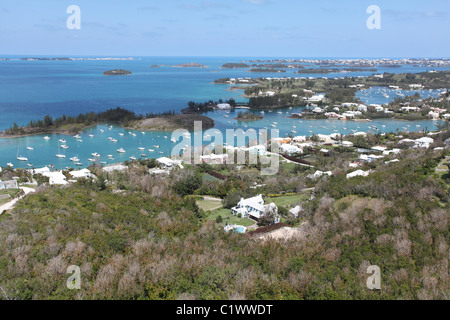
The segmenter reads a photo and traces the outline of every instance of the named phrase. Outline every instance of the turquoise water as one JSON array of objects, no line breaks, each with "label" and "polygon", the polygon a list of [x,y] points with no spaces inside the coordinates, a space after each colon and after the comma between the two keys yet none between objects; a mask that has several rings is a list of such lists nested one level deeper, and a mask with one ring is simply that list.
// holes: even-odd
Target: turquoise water
[{"label": "turquoise water", "polygon": [[[227,70],[219,68],[226,62],[238,62],[253,58],[221,57],[143,57],[128,61],[24,61],[18,60],[0,61],[0,130],[8,128],[15,122],[21,125],[26,124],[31,120],[41,119],[48,114],[52,116],[71,115],[93,111],[97,112],[119,106],[132,110],[138,113],[161,112],[172,110],[179,111],[187,106],[187,102],[191,100],[199,102],[231,98],[244,102],[243,91],[229,91],[229,86],[211,84],[215,79],[227,77],[272,77],[276,76],[309,77],[323,77],[323,74],[313,75],[294,75],[292,70],[282,74],[250,73],[244,69]],[[51,139],[47,141],[41,136],[36,136],[8,139],[0,139],[0,166],[5,166],[9,161],[16,167],[27,167],[27,163],[37,167],[52,164],[58,168],[73,167],[70,157],[78,156],[85,167],[90,164],[89,160],[95,152],[101,155],[99,162],[114,163],[127,160],[132,156],[139,158],[142,152],[148,157],[155,158],[169,154],[175,144],[170,141],[170,133],[158,132],[136,133],[135,137],[122,128],[114,127],[110,130],[108,126],[102,125],[87,130],[81,134],[83,142],[78,142],[73,137],[50,135]],[[420,130],[426,127],[434,130],[435,124],[431,121],[409,122],[390,120],[378,120],[368,123],[358,123],[349,121],[321,120],[297,120],[286,118],[293,112],[300,112],[301,108],[282,110],[283,114],[276,112],[265,112],[263,120],[250,123],[240,123],[233,119],[239,110],[229,114],[221,110],[206,114],[215,120],[216,128],[220,130],[241,128],[272,129],[273,122],[277,122],[276,128],[280,130],[280,135],[312,135],[311,131],[315,133],[329,134],[335,132],[346,134],[353,131],[370,131],[374,126],[382,132],[401,130]],[[126,69],[133,72],[132,76],[108,77],[102,75],[104,71],[118,68]],[[388,72],[422,72],[428,69],[410,67],[379,69],[377,73]],[[55,158],[58,151],[58,140],[63,138],[67,140],[68,150],[60,149],[60,153],[67,154],[65,159]],[[175,68],[171,66],[191,62],[200,63],[209,66],[205,69],[197,68]],[[355,72],[324,75],[328,77],[365,76],[374,72]],[[28,163],[16,160],[17,154],[29,158]],[[126,154],[120,154],[115,151],[121,147],[126,150]],[[107,137],[118,139],[118,143],[112,143]],[[106,155],[114,155],[115,160],[109,160]],[[164,65],[156,69],[149,66],[155,65]],[[137,150],[141,145],[146,151]],[[27,146],[35,148],[27,151]],[[148,149],[156,150],[151,153]]]}]

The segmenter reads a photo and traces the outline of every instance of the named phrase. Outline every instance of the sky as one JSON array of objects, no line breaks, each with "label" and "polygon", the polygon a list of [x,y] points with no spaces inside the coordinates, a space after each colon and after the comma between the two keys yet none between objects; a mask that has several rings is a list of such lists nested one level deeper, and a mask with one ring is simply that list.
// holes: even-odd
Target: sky
[{"label": "sky", "polygon": [[[450,57],[450,44],[448,33],[450,29],[450,0],[316,0],[312,1],[292,0],[73,0],[0,0],[0,55],[119,56],[227,56],[250,57],[420,57]],[[66,9],[71,5],[77,5],[81,11],[81,30],[70,30],[65,23],[70,16]],[[368,29],[366,22],[371,15],[366,12],[370,4],[380,7],[381,29]]]}]

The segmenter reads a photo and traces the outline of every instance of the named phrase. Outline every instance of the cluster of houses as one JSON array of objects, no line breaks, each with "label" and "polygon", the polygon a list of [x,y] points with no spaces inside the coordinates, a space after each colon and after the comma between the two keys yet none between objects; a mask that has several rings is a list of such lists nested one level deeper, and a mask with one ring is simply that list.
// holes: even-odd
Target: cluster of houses
[{"label": "cluster of houses", "polygon": [[96,176],[90,172],[91,171],[87,169],[75,170],[69,172],[69,178],[65,175],[64,175],[62,171],[53,171],[47,166],[42,168],[36,169],[30,169],[29,172],[33,175],[41,174],[43,176],[49,178],[49,185],[66,185],[70,183],[76,182],[79,178],[96,178]]}]

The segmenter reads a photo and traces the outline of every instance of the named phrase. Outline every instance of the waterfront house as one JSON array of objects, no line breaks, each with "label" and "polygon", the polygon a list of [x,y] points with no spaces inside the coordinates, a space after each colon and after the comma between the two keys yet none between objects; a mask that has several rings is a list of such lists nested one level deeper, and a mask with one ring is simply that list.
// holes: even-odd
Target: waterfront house
[{"label": "waterfront house", "polygon": [[221,104],[217,104],[217,108],[221,110],[227,110],[231,109],[231,105],[227,103],[223,103]]}]

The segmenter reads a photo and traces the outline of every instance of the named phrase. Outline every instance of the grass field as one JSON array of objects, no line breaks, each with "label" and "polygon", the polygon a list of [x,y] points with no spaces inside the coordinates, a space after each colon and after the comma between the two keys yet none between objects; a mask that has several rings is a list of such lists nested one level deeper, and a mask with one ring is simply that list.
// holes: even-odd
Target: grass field
[{"label": "grass field", "polygon": [[221,201],[205,200],[197,200],[196,202],[199,207],[205,211],[211,211],[220,207],[222,207],[222,203]]},{"label": "grass field", "polygon": [[303,202],[309,199],[309,193],[303,193],[305,194],[295,195],[282,196],[278,197],[268,198],[265,199],[266,203],[274,202],[277,206],[280,206],[288,208],[293,207],[296,203],[301,202]]},{"label": "grass field", "polygon": [[234,224],[241,225],[247,227],[252,225],[256,223],[255,222],[249,219],[245,218],[245,219],[236,217],[232,214],[230,209],[227,209],[223,208],[221,209],[215,210],[210,213],[206,219],[211,220],[216,220],[216,219],[219,215],[222,216],[223,221],[222,223],[223,225],[230,224]]}]

